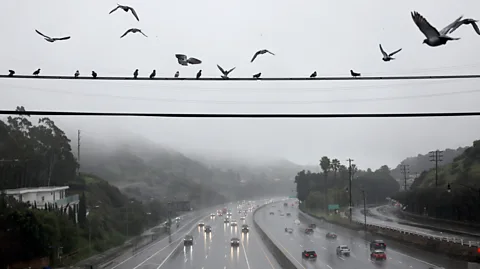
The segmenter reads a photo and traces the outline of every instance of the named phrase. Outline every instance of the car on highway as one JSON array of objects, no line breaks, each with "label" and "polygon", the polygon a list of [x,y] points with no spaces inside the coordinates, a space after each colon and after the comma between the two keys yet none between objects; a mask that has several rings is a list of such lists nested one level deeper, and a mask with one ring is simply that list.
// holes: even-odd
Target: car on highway
[{"label": "car on highway", "polygon": [[184,238],[184,245],[186,246],[193,245],[193,236],[191,235],[186,235]]},{"label": "car on highway", "polygon": [[227,218],[225,218],[224,221],[224,223],[229,223],[231,221]]},{"label": "car on highway", "polygon": [[288,205],[289,204],[285,202],[284,205],[284,207],[287,207]]},{"label": "car on highway", "polygon": [[372,251],[370,255],[370,259],[373,261],[385,260],[387,259],[386,254],[383,250],[379,249],[375,249],[377,250]]},{"label": "car on highway", "polygon": [[346,245],[341,245],[337,247],[336,250],[337,255],[350,256],[350,250],[348,246]]},{"label": "car on highway", "polygon": [[317,255],[315,251],[310,251],[304,250],[302,253],[302,257],[308,259],[316,259],[317,257]]},{"label": "car on highway", "polygon": [[284,215],[283,211],[281,214],[280,212],[280,216],[284,216]]},{"label": "car on highway", "polygon": [[370,248],[371,252],[373,250],[378,250],[376,249],[382,250],[386,250],[387,246],[383,240],[373,240],[370,244]]},{"label": "car on highway", "polygon": [[232,238],[230,242],[231,246],[236,247],[240,245],[240,241],[239,238],[234,238],[236,237]]},{"label": "car on highway", "polygon": [[287,212],[289,213],[286,213],[286,216],[291,216],[291,213]]},{"label": "car on highway", "polygon": [[316,224],[312,223],[310,225],[309,223],[309,228],[313,228],[312,229],[316,228]]},{"label": "car on highway", "polygon": [[231,220],[230,223],[231,226],[237,226],[237,221],[235,220]]},{"label": "car on highway", "polygon": [[211,217],[215,217],[216,216],[215,213],[211,213],[210,215]]},{"label": "car on highway", "polygon": [[314,232],[315,231],[311,228],[306,228],[305,230],[305,234],[313,234]]},{"label": "car on highway", "polygon": [[300,221],[297,219],[293,222],[297,225],[300,225]]},{"label": "car on highway", "polygon": [[244,233],[248,233],[249,232],[249,228],[247,224],[243,224],[242,227],[242,232]]},{"label": "car on highway", "polygon": [[204,230],[206,233],[210,233],[212,230],[211,226],[207,225],[207,227],[206,225]]},{"label": "car on highway", "polygon": [[271,212],[268,214],[273,215],[274,215],[274,212]]},{"label": "car on highway", "polygon": [[336,239],[337,237],[337,235],[335,233],[329,232],[326,234],[326,238],[329,239]]},{"label": "car on highway", "polygon": [[292,233],[293,233],[293,228],[285,228],[285,232]]},{"label": "car on highway", "polygon": [[200,222],[199,221],[198,226],[201,227],[205,226],[205,223],[204,222]]},{"label": "car on highway", "polygon": [[241,216],[240,219],[241,220],[245,220],[245,216]]}]

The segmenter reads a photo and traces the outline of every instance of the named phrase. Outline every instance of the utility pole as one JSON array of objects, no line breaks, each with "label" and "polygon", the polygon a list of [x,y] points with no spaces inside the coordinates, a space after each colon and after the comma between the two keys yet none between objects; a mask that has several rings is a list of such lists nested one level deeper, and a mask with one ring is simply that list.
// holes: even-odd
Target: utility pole
[{"label": "utility pole", "polygon": [[404,176],[404,190],[407,191],[407,186],[406,182],[407,180],[407,176],[409,172],[409,165],[403,164],[401,165],[400,166],[400,170],[401,172]]},{"label": "utility pole", "polygon": [[81,134],[80,136],[81,131],[79,130],[78,129],[77,138],[77,166],[78,164],[77,169],[77,175],[79,175],[80,165],[80,155],[81,139]]},{"label": "utility pole", "polygon": [[354,161],[354,160],[349,158],[347,161],[349,162],[349,219],[351,223],[352,221],[352,161]]},{"label": "utility pole", "polygon": [[443,157],[442,152],[443,154],[443,151],[437,150],[435,151],[431,151],[430,154],[430,160],[431,162],[435,162],[435,186],[438,187],[438,162],[441,162]]}]

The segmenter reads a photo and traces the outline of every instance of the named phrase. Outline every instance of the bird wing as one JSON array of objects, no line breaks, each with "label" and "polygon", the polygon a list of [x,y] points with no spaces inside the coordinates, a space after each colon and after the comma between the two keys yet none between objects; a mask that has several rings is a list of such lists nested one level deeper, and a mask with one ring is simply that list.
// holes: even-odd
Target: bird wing
[{"label": "bird wing", "polygon": [[480,30],[477,24],[476,25],[476,21],[473,21],[471,22],[472,26],[477,34],[480,35]]},{"label": "bird wing", "polygon": [[459,27],[456,27],[459,24],[461,24],[463,15],[462,15],[454,21],[442,29],[441,28],[440,35],[445,35],[452,32],[454,32],[450,30],[455,27],[458,28]]},{"label": "bird wing", "polygon": [[264,50],[267,52],[271,54],[272,55],[276,55],[268,50]]},{"label": "bird wing", "polygon": [[134,9],[131,7],[129,7],[129,9],[132,13],[133,15],[137,20],[138,22],[139,20],[139,18],[135,10],[136,9]]},{"label": "bird wing", "polygon": [[202,62],[202,61],[196,58],[192,57],[191,57],[187,59],[187,62],[190,64],[201,64]]},{"label": "bird wing", "polygon": [[113,13],[114,12],[122,6],[118,5],[117,6],[117,7],[110,11],[109,14]]},{"label": "bird wing", "polygon": [[402,50],[402,48],[399,49],[389,54],[389,56],[393,56],[394,55]]},{"label": "bird wing", "polygon": [[70,36],[66,36],[68,37],[54,38],[52,39],[56,40],[66,40],[70,39]]},{"label": "bird wing", "polygon": [[187,56],[183,54],[175,54],[175,57],[179,60],[185,61],[187,60]]},{"label": "bird wing", "polygon": [[417,12],[416,11],[411,14],[413,20],[419,29],[427,38],[438,37],[440,34],[437,29],[432,26],[424,17]]},{"label": "bird wing", "polygon": [[43,34],[37,30],[35,30],[38,34],[46,38],[49,38],[50,40],[50,37]]},{"label": "bird wing", "polygon": [[226,73],[222,67],[217,64],[218,69],[222,72],[221,73],[225,75]]},{"label": "bird wing", "polygon": [[252,63],[260,53],[260,51],[257,51],[254,55],[252,59],[251,60]]},{"label": "bird wing", "polygon": [[381,53],[382,53],[384,57],[388,57],[387,53],[384,51],[380,43],[379,45],[379,49],[380,47]]},{"label": "bird wing", "polygon": [[122,38],[128,34],[128,33],[132,32],[132,29],[128,29],[120,38]]},{"label": "bird wing", "polygon": [[228,71],[227,70],[227,74],[231,73],[234,69],[235,70],[236,67],[234,67]]},{"label": "bird wing", "polygon": [[149,37],[145,34],[144,34],[140,29],[139,32],[146,37]]}]

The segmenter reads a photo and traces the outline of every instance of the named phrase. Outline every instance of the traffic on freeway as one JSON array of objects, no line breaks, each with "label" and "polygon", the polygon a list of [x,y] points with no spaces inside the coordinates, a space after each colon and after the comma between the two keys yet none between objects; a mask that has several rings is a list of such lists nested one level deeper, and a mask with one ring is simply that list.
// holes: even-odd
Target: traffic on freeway
[{"label": "traffic on freeway", "polygon": [[[442,255],[418,250],[381,237],[369,236],[365,241],[363,231],[359,232],[325,223],[298,210],[297,205],[284,207],[281,203],[274,203],[258,210],[254,218],[262,229],[293,263],[298,268],[358,269],[379,267],[393,269],[427,269],[442,266],[446,268],[468,268],[465,262],[450,259]],[[314,251],[316,255],[314,259],[305,257],[304,252]],[[281,212],[288,212],[291,216],[281,216]],[[378,242],[373,240],[381,240],[385,244],[385,248]],[[294,230],[292,232],[286,232],[285,228]]]},{"label": "traffic on freeway", "polygon": [[[179,228],[172,231],[172,239],[171,243],[165,238],[153,244],[135,255],[119,261],[106,268],[115,269],[142,269],[179,268],[217,268],[221,269],[234,268],[243,268],[247,269],[260,268],[281,268],[266,248],[253,227],[252,213],[257,204],[263,204],[264,200],[247,202],[232,203],[226,206],[226,214],[223,214],[223,206],[217,211],[203,211],[181,219]],[[237,226],[232,226],[230,222],[224,223],[227,218],[237,220]]]}]

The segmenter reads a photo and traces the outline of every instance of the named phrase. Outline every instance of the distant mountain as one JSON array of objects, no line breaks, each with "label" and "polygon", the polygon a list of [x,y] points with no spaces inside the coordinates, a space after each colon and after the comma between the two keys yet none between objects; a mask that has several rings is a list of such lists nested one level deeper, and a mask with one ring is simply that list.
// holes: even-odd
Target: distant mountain
[{"label": "distant mountain", "polygon": [[[409,157],[403,160],[396,168],[391,170],[391,176],[396,179],[402,179],[403,175],[401,172],[401,165],[405,164],[408,165],[409,173],[411,176],[417,173],[420,174],[425,171],[429,171],[431,169],[435,167],[435,162],[430,161],[430,153],[423,154],[425,155],[420,154],[415,157]],[[467,147],[460,147],[456,149],[445,149],[442,153],[442,162],[439,162],[439,165],[444,165],[452,163],[456,157],[460,155],[464,152]]]}]

